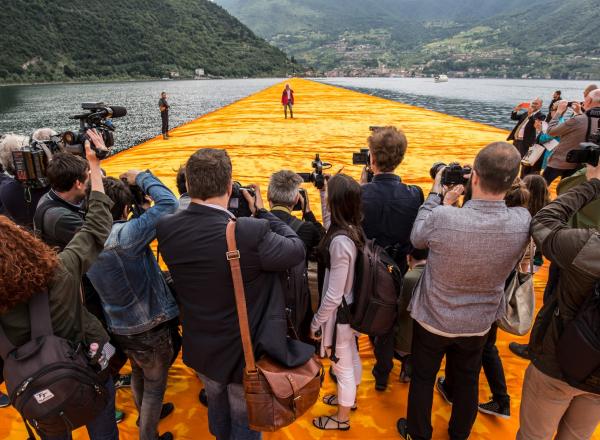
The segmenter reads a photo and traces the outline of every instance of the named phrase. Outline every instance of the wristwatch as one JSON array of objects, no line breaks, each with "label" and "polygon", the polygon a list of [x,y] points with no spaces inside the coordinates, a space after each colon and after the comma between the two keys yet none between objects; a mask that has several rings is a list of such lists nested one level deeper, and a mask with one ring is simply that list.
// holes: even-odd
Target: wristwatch
[{"label": "wristwatch", "polygon": [[428,194],[428,197],[432,195],[439,197],[439,203],[442,203],[444,197],[442,193],[434,192],[433,191]]}]

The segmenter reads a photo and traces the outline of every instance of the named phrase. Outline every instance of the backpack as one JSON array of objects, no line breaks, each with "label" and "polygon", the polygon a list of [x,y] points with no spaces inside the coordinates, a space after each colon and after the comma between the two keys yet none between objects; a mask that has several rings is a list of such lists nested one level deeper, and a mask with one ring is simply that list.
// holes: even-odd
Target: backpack
[{"label": "backpack", "polygon": [[[286,312],[291,337],[307,342],[311,342],[309,335],[311,322],[313,317],[310,296],[310,291],[308,281],[308,274],[305,260],[303,262],[281,273],[282,286],[285,292]],[[304,222],[294,217],[292,217],[288,226],[293,229],[296,234],[303,225]]]},{"label": "backpack", "polygon": [[559,338],[557,346],[557,358],[559,365],[566,380],[571,386],[577,387],[585,383],[588,378],[593,374],[600,371],[600,283],[598,283],[593,293],[585,301],[574,319],[567,323]]},{"label": "backpack", "polygon": [[[353,286],[353,303],[348,305],[343,297],[338,313],[338,323],[348,323],[355,330],[373,337],[389,334],[395,325],[397,318],[398,303],[402,288],[402,274],[397,264],[382,246],[378,245],[375,240],[366,239],[363,249],[357,249]],[[336,236],[346,234],[342,231],[338,231],[331,236],[326,248]],[[329,254],[325,259],[327,268],[329,266]]]},{"label": "backpack", "polygon": [[18,347],[13,347],[0,324],[0,354],[4,361],[4,375],[8,393],[11,403],[23,417],[30,439],[35,439],[30,424],[41,434],[48,436],[62,436],[94,420],[107,405],[109,397],[104,382],[90,364],[81,344],[76,345],[69,341],[53,334],[50,313],[48,294],[44,292],[33,295],[29,302],[29,311],[31,327],[31,340]]}]

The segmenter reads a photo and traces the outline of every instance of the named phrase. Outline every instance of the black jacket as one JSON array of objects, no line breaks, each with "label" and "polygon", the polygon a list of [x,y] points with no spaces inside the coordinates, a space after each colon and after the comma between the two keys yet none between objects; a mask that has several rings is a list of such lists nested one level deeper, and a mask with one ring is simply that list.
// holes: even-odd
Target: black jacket
[{"label": "black jacket", "polygon": [[[303,225],[297,230],[297,234],[304,243],[306,250],[307,261],[310,255],[314,254],[314,250],[318,245],[325,234],[325,231],[321,223],[319,223],[313,213],[310,211],[303,215]],[[287,212],[280,210],[274,210],[270,212],[289,226],[293,216]]]},{"label": "black jacket", "polygon": [[[161,219],[157,228],[157,236],[162,254],[173,278],[182,310],[183,342],[183,359],[185,364],[219,383],[241,383],[244,359],[230,268],[225,256],[227,250],[225,233],[230,217],[228,211],[192,203],[187,209]],[[314,347],[285,338],[287,330],[284,295],[278,273],[302,262],[305,256],[303,243],[291,229],[273,215],[265,212],[260,214],[260,218],[241,218],[237,220],[236,236],[243,276],[253,347],[257,358],[266,353],[283,364],[291,367],[300,365],[307,361],[314,352]]]},{"label": "black jacket", "polygon": [[368,239],[375,239],[378,244],[384,247],[394,246],[396,250],[390,253],[397,263],[402,265],[401,270],[406,271],[406,255],[411,251],[410,234],[419,209],[424,200],[423,192],[420,187],[402,183],[400,177],[394,174],[385,173],[374,176],[373,181],[362,186],[362,199],[364,216],[363,223],[363,229]]},{"label": "black jacket", "polygon": [[[535,142],[536,138],[536,130],[534,124],[534,118],[530,117],[528,121],[525,126],[523,140],[523,148],[528,148],[532,146]],[[515,140],[517,135],[517,130],[519,126],[524,119],[528,117],[528,112],[517,112],[513,111],[511,114],[511,119],[517,121],[517,123],[511,132],[507,139],[508,141]]]}]

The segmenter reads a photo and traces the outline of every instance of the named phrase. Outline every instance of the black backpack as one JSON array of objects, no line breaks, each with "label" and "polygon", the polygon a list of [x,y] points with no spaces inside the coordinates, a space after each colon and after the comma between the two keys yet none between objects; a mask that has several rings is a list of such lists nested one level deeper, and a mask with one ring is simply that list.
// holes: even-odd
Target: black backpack
[{"label": "black backpack", "polygon": [[[310,329],[310,324],[313,317],[310,292],[306,262],[303,262],[281,273],[281,278],[282,286],[285,292],[286,306],[286,311],[290,336],[305,342],[312,342],[309,337]],[[303,226],[304,222],[294,217],[292,217],[288,226],[298,233],[299,229]]]},{"label": "black backpack", "polygon": [[11,403],[23,417],[30,439],[36,438],[29,425],[33,426],[38,432],[50,436],[62,436],[94,420],[106,406],[109,398],[105,383],[90,364],[82,344],[76,345],[66,339],[53,335],[47,291],[34,295],[29,302],[29,310],[31,329],[31,340],[18,347],[13,347],[0,324],[0,354],[4,361],[4,376]]},{"label": "black backpack", "polygon": [[557,359],[567,383],[575,387],[581,386],[593,374],[600,371],[600,283],[598,283],[594,291],[583,304],[575,318],[566,325],[559,339],[557,347]]},{"label": "black backpack", "polygon": [[[353,303],[348,305],[343,297],[338,314],[338,323],[349,323],[354,330],[374,337],[389,334],[392,330],[397,319],[398,303],[402,288],[402,274],[397,264],[384,248],[372,240],[367,239],[363,248],[357,250],[357,257],[355,265],[353,288]],[[333,238],[339,235],[346,235],[342,230],[332,234],[327,244],[327,248]],[[329,267],[329,254],[325,257],[326,267]]]}]

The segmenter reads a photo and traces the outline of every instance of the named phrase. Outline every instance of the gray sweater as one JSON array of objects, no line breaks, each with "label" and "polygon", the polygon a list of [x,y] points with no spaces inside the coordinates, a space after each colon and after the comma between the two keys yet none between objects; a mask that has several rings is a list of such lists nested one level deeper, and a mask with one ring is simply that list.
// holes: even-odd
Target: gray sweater
[{"label": "gray sweater", "polygon": [[439,196],[431,195],[422,205],[415,221],[411,235],[411,241],[416,248],[429,248],[429,258],[424,273],[416,287],[409,308],[414,319],[436,333],[444,335],[469,335],[485,333],[497,319],[505,314],[504,288],[506,280],[517,264],[529,240],[530,214],[525,208],[507,208],[504,201],[470,200],[461,208],[440,205]]}]

